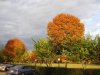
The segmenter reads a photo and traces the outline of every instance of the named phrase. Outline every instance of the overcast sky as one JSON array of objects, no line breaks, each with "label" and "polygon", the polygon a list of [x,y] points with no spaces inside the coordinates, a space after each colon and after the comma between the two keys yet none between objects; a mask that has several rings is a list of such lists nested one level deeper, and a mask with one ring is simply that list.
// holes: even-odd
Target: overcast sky
[{"label": "overcast sky", "polygon": [[100,0],[0,0],[0,44],[4,44],[10,39],[16,37],[20,38],[25,44],[28,48],[28,49],[32,49],[33,46],[32,39],[33,38],[37,39],[42,37],[46,37],[47,31],[47,26],[48,22],[52,20],[53,17],[60,13],[69,13],[74,15],[78,17],[85,25],[85,34],[91,34],[93,36],[97,35],[95,34],[100,34]]}]

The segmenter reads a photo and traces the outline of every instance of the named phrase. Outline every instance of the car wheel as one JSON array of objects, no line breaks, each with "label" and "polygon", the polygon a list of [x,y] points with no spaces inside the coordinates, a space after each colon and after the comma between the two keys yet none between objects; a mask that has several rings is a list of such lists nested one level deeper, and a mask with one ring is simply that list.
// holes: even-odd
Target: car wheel
[{"label": "car wheel", "polygon": [[23,75],[25,75],[25,73],[20,74]]}]

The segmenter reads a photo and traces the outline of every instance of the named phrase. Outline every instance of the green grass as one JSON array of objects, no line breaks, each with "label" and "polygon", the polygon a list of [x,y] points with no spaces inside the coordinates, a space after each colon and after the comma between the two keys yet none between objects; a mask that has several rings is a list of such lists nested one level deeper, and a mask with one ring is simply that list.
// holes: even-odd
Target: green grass
[{"label": "green grass", "polygon": [[67,63],[69,64],[59,63],[60,64],[56,63],[49,64],[41,63],[43,64],[38,63],[34,64],[35,63],[30,64],[32,63],[28,64],[28,63],[24,65],[30,65],[40,67],[52,67],[65,68],[70,68],[83,69],[100,69],[100,65],[92,64],[83,64],[85,65],[81,64],[71,64]]}]

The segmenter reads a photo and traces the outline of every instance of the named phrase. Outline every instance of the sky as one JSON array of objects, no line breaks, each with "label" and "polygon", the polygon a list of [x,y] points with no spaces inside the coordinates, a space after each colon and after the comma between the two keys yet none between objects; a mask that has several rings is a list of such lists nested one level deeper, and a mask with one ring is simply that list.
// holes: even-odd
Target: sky
[{"label": "sky", "polygon": [[64,13],[68,13],[74,15],[80,19],[83,24],[84,22],[85,28],[85,34],[90,34],[94,37],[98,34],[100,34],[100,0],[0,0],[0,45],[5,45],[9,39],[11,39],[17,37],[23,41],[28,49],[31,50],[33,49],[33,45],[32,38],[36,39],[36,40],[40,38],[46,38],[47,36],[47,28],[48,22],[52,21],[52,20],[57,14]]}]

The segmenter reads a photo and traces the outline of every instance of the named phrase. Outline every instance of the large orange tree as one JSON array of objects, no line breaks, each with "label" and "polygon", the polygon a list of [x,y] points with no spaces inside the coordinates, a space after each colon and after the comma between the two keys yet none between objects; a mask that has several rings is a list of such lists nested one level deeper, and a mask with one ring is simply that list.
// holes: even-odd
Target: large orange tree
[{"label": "large orange tree", "polygon": [[6,44],[3,52],[6,57],[7,57],[7,61],[11,61],[17,57],[19,57],[25,52],[26,48],[23,42],[18,39],[19,38],[16,38],[8,40]]},{"label": "large orange tree", "polygon": [[84,24],[79,21],[81,20],[76,17],[72,15],[68,14],[67,14],[62,13],[58,15],[54,18],[53,19],[52,21],[48,23],[48,37],[50,41],[51,42],[52,42],[54,46],[58,46],[59,45],[65,40],[68,42],[71,42],[71,39],[75,40],[73,41],[78,41],[78,39],[84,36]]}]

